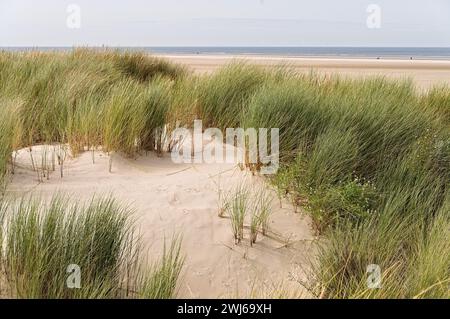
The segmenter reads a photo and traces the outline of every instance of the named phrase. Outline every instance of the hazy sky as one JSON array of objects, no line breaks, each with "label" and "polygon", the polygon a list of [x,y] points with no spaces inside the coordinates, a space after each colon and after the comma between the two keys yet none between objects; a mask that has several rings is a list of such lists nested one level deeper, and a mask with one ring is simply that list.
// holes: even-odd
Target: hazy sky
[{"label": "hazy sky", "polygon": [[[335,46],[450,46],[450,0],[226,0],[85,0],[0,0],[0,46],[62,46],[85,45],[131,46]],[[377,4],[380,9],[380,28],[368,28],[367,19],[369,15],[366,11],[370,4]],[[67,12],[70,3],[80,9],[79,20],[76,10]]]}]

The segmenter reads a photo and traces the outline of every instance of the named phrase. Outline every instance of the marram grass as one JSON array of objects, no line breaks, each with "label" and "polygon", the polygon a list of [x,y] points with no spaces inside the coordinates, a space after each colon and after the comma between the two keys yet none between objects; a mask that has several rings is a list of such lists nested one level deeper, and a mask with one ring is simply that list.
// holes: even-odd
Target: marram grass
[{"label": "marram grass", "polygon": [[[0,208],[1,231],[0,236],[2,247],[0,255],[1,281],[7,287],[2,287],[7,297],[18,298],[145,298],[171,298],[175,296],[175,289],[184,261],[181,251],[181,240],[176,240],[168,249],[164,248],[164,254],[159,261],[153,260],[154,265],[150,270],[142,264],[140,253],[142,248],[129,208],[121,206],[111,197],[95,198],[86,203],[72,201],[66,196],[59,194],[47,202],[37,198],[29,197],[1,203]],[[76,286],[72,285],[71,272],[74,266],[79,268],[79,280]],[[157,277],[157,285],[151,286],[144,284]]]},{"label": "marram grass", "polygon": [[[161,127],[191,126],[194,119],[202,119],[205,127],[279,128],[281,169],[271,180],[278,188],[280,196],[288,196],[295,206],[302,206],[311,214],[315,229],[324,239],[316,262],[312,263],[312,292],[320,297],[338,298],[359,297],[402,298],[448,297],[448,255],[448,207],[450,171],[449,87],[437,87],[427,92],[418,92],[410,81],[389,80],[379,77],[358,80],[290,72],[288,67],[273,70],[235,62],[210,75],[193,75],[184,68],[145,54],[82,50],[66,53],[0,53],[0,184],[5,186],[14,170],[13,151],[37,144],[69,145],[72,154],[99,147],[109,152],[120,152],[133,157],[145,151],[162,151]],[[376,290],[366,289],[367,264],[379,264],[384,275],[383,288]],[[93,295],[104,295],[104,285],[89,292]],[[32,206],[25,205],[33,225]],[[241,219],[238,215],[236,233],[239,238]],[[155,280],[148,282],[147,287],[159,286]],[[37,295],[41,288],[37,285],[31,285]],[[176,265],[179,260],[176,254],[171,256]],[[45,256],[37,255],[38,260],[48,261]]]}]

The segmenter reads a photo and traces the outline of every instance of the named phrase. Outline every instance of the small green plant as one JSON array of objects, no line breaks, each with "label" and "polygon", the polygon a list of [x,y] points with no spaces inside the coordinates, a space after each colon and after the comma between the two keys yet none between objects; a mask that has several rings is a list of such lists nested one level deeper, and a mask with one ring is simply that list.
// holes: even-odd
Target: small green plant
[{"label": "small green plant", "polygon": [[147,299],[167,299],[172,298],[175,296],[177,284],[185,259],[185,258],[181,253],[181,237],[176,236],[172,240],[169,248],[166,247],[166,241],[164,241],[164,247],[163,254],[159,261],[152,266],[146,278],[144,278],[139,291],[139,297]]},{"label": "small green plant", "polygon": [[261,232],[263,236],[267,235],[269,228],[269,220],[271,213],[271,207],[272,199],[265,188],[261,188],[253,197],[253,203],[251,211],[250,234],[250,242],[251,246],[256,242],[258,233]]},{"label": "small green plant", "polygon": [[249,218],[250,242],[251,247],[256,242],[258,233],[267,234],[269,227],[269,218],[271,214],[271,210],[272,198],[263,185],[260,189],[253,193],[251,192],[249,187],[242,182],[236,188],[225,195],[222,195],[219,210],[219,217],[223,218],[227,215],[230,219],[233,233],[236,244],[240,243],[244,237],[245,220]]},{"label": "small green plant", "polygon": [[219,211],[219,216],[224,214],[226,212],[230,219],[231,226],[235,241],[236,244],[240,243],[244,237],[244,224],[246,216],[248,212],[249,206],[249,189],[242,183],[237,186],[235,190],[226,195],[223,200],[221,209]]},{"label": "small green plant", "polygon": [[3,113],[3,115],[0,119],[0,195],[6,186],[8,175],[13,168],[14,163],[14,159],[12,155],[13,151],[18,147],[20,143],[19,141],[21,137],[20,124],[17,110],[20,105],[18,102],[7,100],[3,102],[2,97],[0,94],[0,109]]},{"label": "small green plant", "polygon": [[350,221],[357,223],[371,215],[376,213],[378,196],[373,186],[369,183],[365,183],[356,179],[352,181],[316,190],[306,195],[309,200],[306,206],[311,214],[315,230],[319,233],[324,233],[327,228],[334,226],[343,220]]},{"label": "small green plant", "polygon": [[262,234],[265,236],[269,230],[270,217],[272,212],[271,210],[272,202],[272,197],[268,194],[266,190],[262,190],[260,196],[259,200],[258,213],[259,219],[260,221]]},{"label": "small green plant", "polygon": [[254,212],[251,216],[250,227],[250,244],[252,247],[255,242],[256,244],[258,232],[259,226],[260,228],[261,221],[258,214]]},{"label": "small green plant", "polygon": [[235,240],[236,243],[240,243],[244,236],[244,223],[248,208],[248,190],[241,188],[236,193],[233,197],[231,203],[229,210],[230,210],[230,216],[231,224]]}]

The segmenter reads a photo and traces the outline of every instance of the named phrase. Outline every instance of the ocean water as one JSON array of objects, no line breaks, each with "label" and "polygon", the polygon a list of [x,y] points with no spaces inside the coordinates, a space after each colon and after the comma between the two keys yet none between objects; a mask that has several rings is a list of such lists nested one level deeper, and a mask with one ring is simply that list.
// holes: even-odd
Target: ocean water
[{"label": "ocean water", "polygon": [[291,56],[303,56],[340,57],[383,58],[381,57],[398,58],[420,58],[425,59],[429,58],[450,59],[450,48],[395,48],[391,47],[387,48],[377,47],[155,47],[151,48],[142,48],[151,52],[169,54],[214,54],[252,55],[268,55]]},{"label": "ocean water", "polygon": [[[450,60],[450,47],[346,47],[176,47],[109,47],[122,51],[141,51],[158,54],[164,54],[181,55],[185,54],[224,55],[264,55],[287,56],[300,56],[339,57],[368,58],[418,59],[441,59]],[[0,47],[0,50],[15,51],[28,51],[32,50],[49,51],[68,51],[73,49],[70,47]],[[91,47],[94,49],[101,49],[104,47]]]}]

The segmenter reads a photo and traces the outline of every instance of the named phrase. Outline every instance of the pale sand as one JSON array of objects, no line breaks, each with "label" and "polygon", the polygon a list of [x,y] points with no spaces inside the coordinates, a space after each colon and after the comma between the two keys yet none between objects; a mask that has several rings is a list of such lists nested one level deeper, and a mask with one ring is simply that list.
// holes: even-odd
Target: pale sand
[{"label": "pale sand", "polygon": [[417,87],[422,90],[426,90],[435,85],[445,84],[450,85],[450,61],[442,60],[398,60],[380,59],[322,58],[298,57],[256,56],[208,55],[161,55],[162,57],[167,58],[174,62],[180,63],[185,65],[197,72],[202,73],[206,73],[211,72],[228,63],[233,60],[244,60],[250,63],[270,67],[276,66],[282,63],[286,63],[299,72],[309,72],[313,70],[321,74],[339,74],[343,76],[358,77],[376,76],[380,75],[397,79],[412,79]]},{"label": "pale sand", "polygon": [[[246,297],[266,297],[281,289],[289,289],[291,295],[307,294],[297,280],[305,280],[305,258],[310,258],[314,239],[309,220],[305,215],[298,213],[287,202],[283,202],[282,209],[275,193],[270,228],[281,240],[259,236],[256,244],[251,248],[248,242],[248,233],[241,244],[235,245],[229,219],[218,217],[218,190],[228,191],[245,179],[253,189],[266,185],[262,177],[254,177],[238,168],[235,164],[174,164],[169,157],[159,158],[152,153],[134,160],[114,155],[112,173],[108,172],[109,157],[101,152],[95,152],[95,164],[92,163],[91,152],[86,152],[75,158],[65,161],[64,178],[60,179],[58,168],[49,179],[38,185],[36,174],[31,168],[31,161],[27,149],[18,152],[16,172],[7,190],[10,195],[20,195],[31,192],[47,199],[57,191],[67,192],[77,199],[88,200],[95,194],[112,194],[123,203],[128,203],[136,209],[138,222],[145,244],[149,247],[150,255],[159,254],[162,250],[164,237],[170,239],[175,232],[183,236],[183,252],[187,258],[180,284],[178,296],[183,298]],[[33,150],[35,163],[40,163],[40,147],[35,146]]]}]

